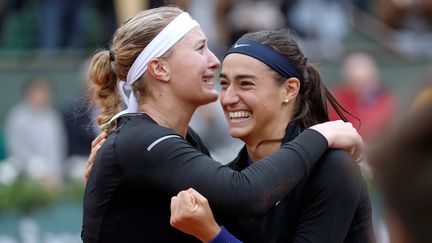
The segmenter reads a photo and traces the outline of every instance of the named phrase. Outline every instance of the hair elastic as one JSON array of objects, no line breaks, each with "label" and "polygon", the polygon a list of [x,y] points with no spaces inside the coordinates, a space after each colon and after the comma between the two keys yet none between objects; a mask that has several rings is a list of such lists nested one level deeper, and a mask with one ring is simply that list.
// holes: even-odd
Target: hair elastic
[{"label": "hair elastic", "polygon": [[112,63],[115,59],[114,53],[110,48],[109,53],[109,58]]}]

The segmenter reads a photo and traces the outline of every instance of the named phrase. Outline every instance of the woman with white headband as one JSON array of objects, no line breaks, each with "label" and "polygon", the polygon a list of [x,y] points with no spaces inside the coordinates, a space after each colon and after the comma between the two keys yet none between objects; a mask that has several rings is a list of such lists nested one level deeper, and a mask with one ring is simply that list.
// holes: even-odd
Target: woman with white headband
[{"label": "woman with white headband", "polygon": [[[180,9],[172,7],[162,7],[141,12],[121,26],[114,35],[110,51],[103,50],[95,54],[90,65],[90,79],[94,86],[94,100],[102,107],[97,122],[110,134],[99,151],[85,189],[82,238],[84,242],[190,242],[195,240],[170,226],[170,200],[178,191],[192,187],[197,189],[207,197],[212,206],[237,215],[254,215],[264,211],[276,203],[304,176],[310,172],[315,162],[330,147],[349,147],[361,144],[361,139],[351,125],[340,121],[321,124],[306,130],[291,142],[282,145],[277,152],[240,172],[231,169],[211,159],[207,150],[199,138],[187,125],[198,106],[215,101],[218,96],[213,83],[214,73],[221,63],[207,47],[207,40],[198,23]],[[120,111],[122,99],[127,106],[126,110]],[[126,90],[132,90],[128,98]]]}]

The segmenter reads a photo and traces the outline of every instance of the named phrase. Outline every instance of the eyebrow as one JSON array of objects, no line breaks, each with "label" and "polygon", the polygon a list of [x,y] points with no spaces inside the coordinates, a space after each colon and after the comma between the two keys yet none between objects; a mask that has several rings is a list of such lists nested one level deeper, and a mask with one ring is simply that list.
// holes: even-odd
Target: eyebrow
[{"label": "eyebrow", "polygon": [[200,39],[196,42],[196,46],[197,45],[205,44],[207,40],[208,39],[203,38],[201,39]]},{"label": "eyebrow", "polygon": [[[235,79],[249,79],[247,78],[251,79],[255,79],[256,77],[256,76],[249,74],[237,74],[239,75],[235,75],[234,78]],[[220,73],[219,78],[226,78],[227,80],[227,75],[223,73]]]}]

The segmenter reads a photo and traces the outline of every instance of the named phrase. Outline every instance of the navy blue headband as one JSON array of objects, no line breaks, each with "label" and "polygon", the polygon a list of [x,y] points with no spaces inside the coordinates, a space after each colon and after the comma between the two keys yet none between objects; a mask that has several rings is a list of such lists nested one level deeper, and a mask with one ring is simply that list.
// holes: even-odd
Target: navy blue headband
[{"label": "navy blue headband", "polygon": [[286,78],[295,77],[299,79],[301,83],[300,92],[301,93],[303,89],[303,77],[298,71],[294,65],[284,56],[275,50],[267,46],[251,40],[241,39],[236,42],[228,51],[224,57],[232,53],[237,53],[247,55],[256,59],[264,63],[270,67],[270,68]]}]

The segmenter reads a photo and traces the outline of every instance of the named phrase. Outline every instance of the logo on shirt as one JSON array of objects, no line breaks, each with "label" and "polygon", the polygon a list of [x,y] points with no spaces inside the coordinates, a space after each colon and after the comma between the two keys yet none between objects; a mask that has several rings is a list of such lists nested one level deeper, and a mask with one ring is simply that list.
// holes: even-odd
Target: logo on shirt
[{"label": "logo on shirt", "polygon": [[233,48],[243,47],[246,46],[250,46],[250,44],[235,44]]}]

